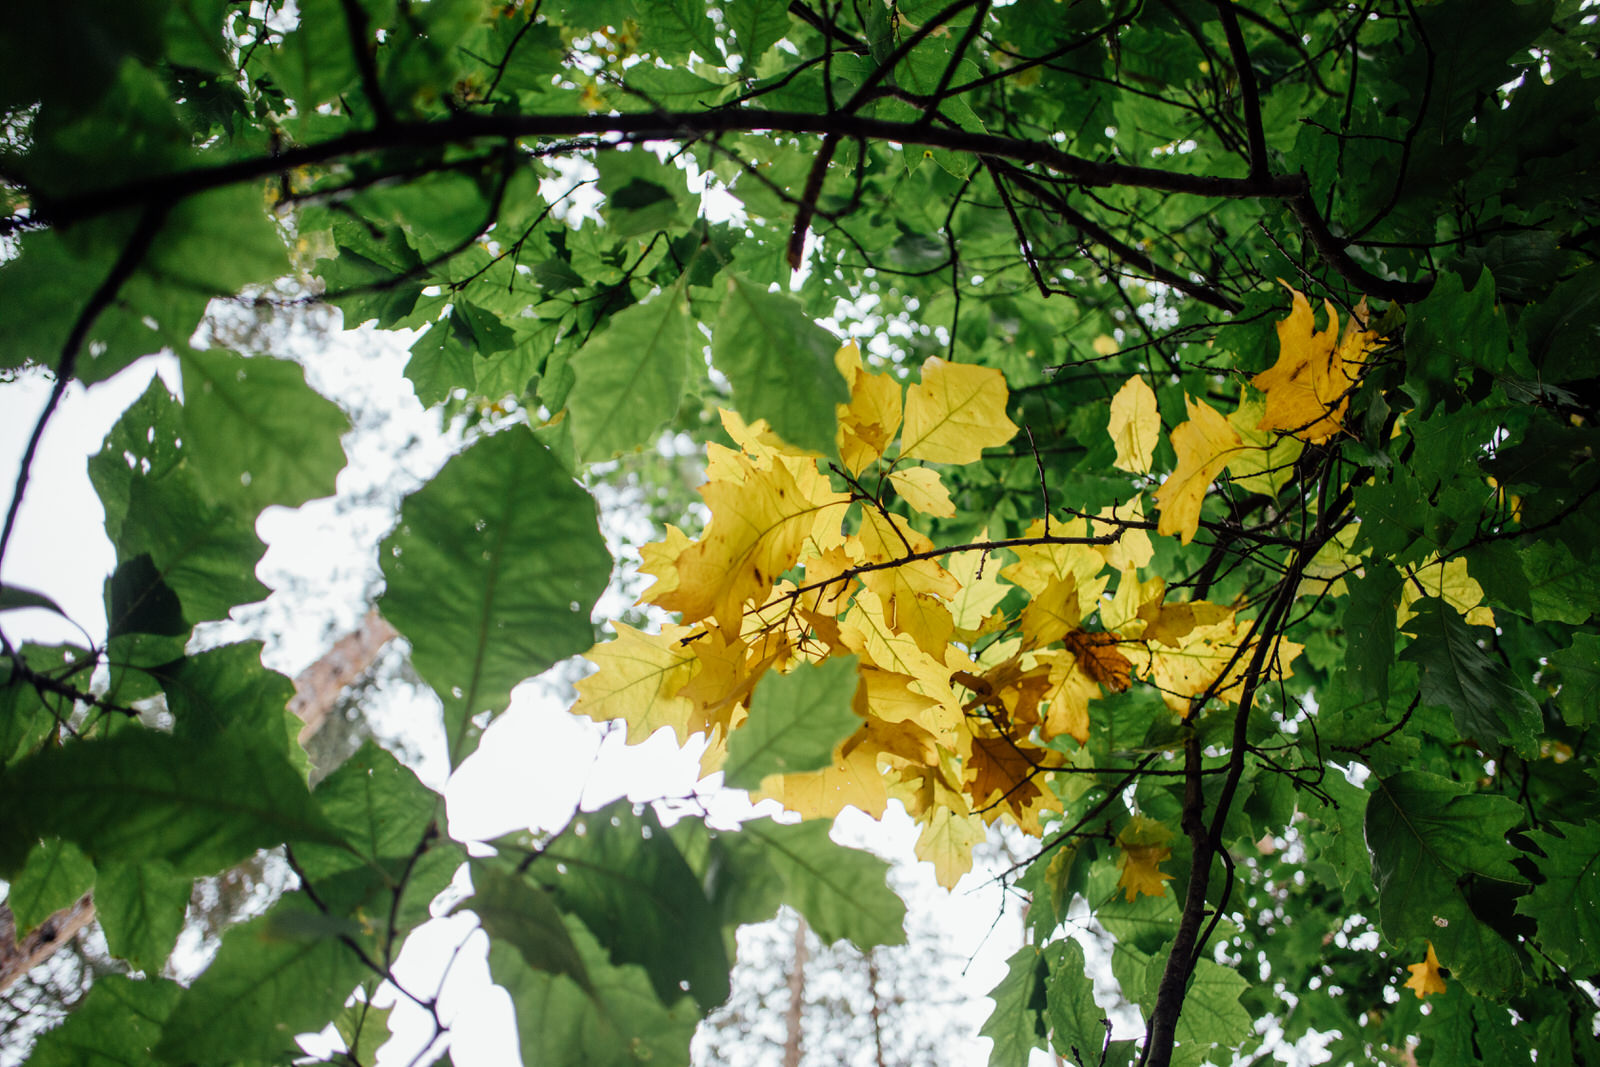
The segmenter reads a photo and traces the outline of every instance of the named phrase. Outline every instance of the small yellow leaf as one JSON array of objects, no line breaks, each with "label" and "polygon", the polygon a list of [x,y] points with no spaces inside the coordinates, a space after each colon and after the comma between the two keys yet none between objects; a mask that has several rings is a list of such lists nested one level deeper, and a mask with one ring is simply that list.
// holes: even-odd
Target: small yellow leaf
[{"label": "small yellow leaf", "polygon": [[703,721],[697,722],[695,704],[678,693],[689,680],[695,667],[694,652],[680,643],[690,628],[669,624],[652,636],[617,622],[617,639],[597,645],[583,656],[600,669],[574,684],[579,696],[571,711],[598,721],[618,719],[626,723],[628,744],[639,744],[663,726],[671,726],[680,744],[706,727]]},{"label": "small yellow leaf", "polygon": [[1118,469],[1138,474],[1149,473],[1155,448],[1159,440],[1160,422],[1155,393],[1141,376],[1136,375],[1129,378],[1112,399],[1108,432],[1115,444],[1116,456],[1113,465]]},{"label": "small yellow leaf", "polygon": [[1160,511],[1158,533],[1164,536],[1177,535],[1187,545],[1198,530],[1203,499],[1212,482],[1228,464],[1243,444],[1239,435],[1221,414],[1204,402],[1185,396],[1188,420],[1174,429],[1170,436],[1177,458],[1176,467],[1155,493],[1155,502]]},{"label": "small yellow leaf", "polygon": [[677,561],[682,554],[693,542],[684,532],[674,525],[668,523],[663,541],[644,544],[640,549],[639,572],[656,577],[656,582],[635,602],[641,604],[675,588],[678,582]]},{"label": "small yellow leaf", "polygon": [[856,474],[882,455],[900,427],[902,415],[902,387],[891,375],[869,372],[863,367],[859,349],[853,341],[838,349],[835,358],[836,366],[850,387],[851,399],[848,404],[838,406],[838,443],[841,457],[850,473]]},{"label": "small yellow leaf", "polygon": [[1171,832],[1159,822],[1137,816],[1118,834],[1118,843],[1121,853],[1119,863],[1122,873],[1117,887],[1124,890],[1126,900],[1133,901],[1140,895],[1166,896],[1165,881],[1174,877],[1159,869],[1159,864],[1171,857],[1171,849],[1164,843],[1171,839]]},{"label": "small yellow leaf", "polygon": [[1009,394],[1003,375],[996,369],[949,362],[939,357],[931,357],[923,364],[921,381],[909,389],[906,397],[901,457],[956,464],[972,463],[981,459],[984,448],[1005,444],[1018,430],[1005,413]]},{"label": "small yellow leaf", "polygon": [[922,513],[938,517],[955,517],[956,508],[937,471],[927,467],[916,467],[892,471],[889,475],[889,480],[899,495],[914,509]]},{"label": "small yellow leaf", "polygon": [[1445,993],[1446,983],[1441,973],[1440,965],[1430,940],[1427,944],[1426,956],[1423,962],[1406,966],[1411,976],[1404,984],[1406,988],[1412,989],[1419,1000],[1432,993]]},{"label": "small yellow leaf", "polygon": [[649,600],[664,609],[681,612],[685,622],[695,622],[715,615],[725,629],[736,629],[747,602],[758,597],[764,603],[767,592],[780,575],[798,562],[803,550],[821,551],[843,542],[840,524],[849,504],[849,495],[834,492],[812,459],[775,454],[767,458],[768,466],[736,452],[724,462],[723,476],[707,482],[699,491],[713,514],[703,537],[686,548],[676,560],[677,582],[662,593],[651,592]]},{"label": "small yellow leaf", "polygon": [[833,765],[820,771],[768,776],[751,796],[752,800],[773,799],[807,819],[835,817],[846,807],[855,807],[875,818],[882,818],[888,802],[887,784],[878,766],[879,748],[867,741],[867,732],[864,726],[836,749]]},{"label": "small yellow leaf", "polygon": [[[953,621],[958,629],[968,631],[980,630],[1011,588],[998,580],[1000,565],[985,552],[972,550],[947,557],[945,564],[949,572],[959,583],[959,590],[949,599]],[[978,542],[987,541],[989,536],[986,528],[977,537]]]},{"label": "small yellow leaf", "polygon": [[1119,343],[1111,335],[1101,334],[1096,336],[1091,345],[1093,351],[1100,356],[1110,356],[1116,354],[1120,349]]},{"label": "small yellow leaf", "polygon": [[1046,713],[1040,729],[1041,737],[1046,740],[1065,735],[1073,738],[1081,744],[1088,743],[1090,726],[1089,701],[1100,697],[1100,688],[1078,665],[1076,656],[1066,650],[1038,654],[1038,659],[1050,666],[1050,688],[1045,699]]},{"label": "small yellow leaf", "polygon": [[1045,590],[1033,598],[1023,610],[1020,617],[1020,627],[1024,636],[1024,648],[1031,649],[1046,647],[1061,640],[1078,627],[1082,617],[1076,580],[1069,574],[1062,578],[1052,578]]},{"label": "small yellow leaf", "polygon": [[972,849],[987,838],[986,827],[981,817],[953,811],[949,807],[938,806],[933,808],[915,845],[915,854],[919,859],[932,863],[937,883],[945,889],[953,889],[972,866]]},{"label": "small yellow leaf", "polygon": [[[1077,584],[1080,613],[1087,614],[1096,609],[1100,594],[1108,580],[1095,578],[1105,566],[1105,559],[1089,544],[1048,544],[1024,545],[1013,548],[1018,561],[1002,569],[1001,576],[1036,597],[1043,594],[1054,580],[1072,577]],[[1083,537],[1088,535],[1088,523],[1080,518],[1065,522],[1053,522],[1050,527],[1051,536]],[[1042,538],[1045,534],[1044,520],[1035,520],[1024,533],[1024,539]]]},{"label": "small yellow leaf", "polygon": [[1110,544],[1093,546],[1095,551],[1112,568],[1120,571],[1130,566],[1141,568],[1149,564],[1154,555],[1154,546],[1147,530],[1131,524],[1141,524],[1146,522],[1141,493],[1126,504],[1109,506],[1090,519],[1090,531],[1093,536],[1120,535]]},{"label": "small yellow leaf", "polygon": [[1495,626],[1493,610],[1483,603],[1484,592],[1481,586],[1469,573],[1466,559],[1459,556],[1441,563],[1435,552],[1419,565],[1400,568],[1404,578],[1397,615],[1397,626],[1402,627],[1413,616],[1412,605],[1424,596],[1442,599],[1461,614],[1470,625]]},{"label": "small yellow leaf", "polygon": [[1227,421],[1238,433],[1246,447],[1235,455],[1228,464],[1228,471],[1234,483],[1247,491],[1273,497],[1294,478],[1294,465],[1305,445],[1298,437],[1256,428],[1265,416],[1265,405],[1260,399],[1248,400],[1241,398],[1240,407]]}]

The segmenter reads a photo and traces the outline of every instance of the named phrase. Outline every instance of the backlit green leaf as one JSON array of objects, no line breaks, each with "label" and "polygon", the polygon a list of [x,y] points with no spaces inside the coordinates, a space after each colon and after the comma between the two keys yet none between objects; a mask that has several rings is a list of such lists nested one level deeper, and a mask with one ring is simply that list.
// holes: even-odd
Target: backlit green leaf
[{"label": "backlit green leaf", "polygon": [[215,960],[179,1000],[165,1026],[156,1054],[169,1062],[225,1062],[280,1059],[296,1049],[295,1035],[319,1029],[336,1016],[357,984],[372,976],[353,947],[337,936],[313,934],[323,916],[302,892],[284,896],[267,914],[229,930]]},{"label": "backlit green leaf", "polygon": [[686,296],[686,275],[672,288],[615,315],[606,330],[579,349],[572,362],[577,379],[567,403],[579,456],[584,461],[600,460],[647,443],[676,413],[684,391],[693,338],[697,337]]},{"label": "backlit green leaf", "polygon": [[840,341],[807,316],[798,300],[741,276],[729,276],[713,332],[712,353],[714,364],[731,382],[736,406],[747,422],[765,418],[776,434],[790,444],[827,455],[834,451],[837,422],[836,405],[849,401],[847,387],[832,361]]},{"label": "backlit green leaf", "polygon": [[724,767],[727,784],[737,788],[755,789],[765,776],[818,770],[831,764],[835,747],[860,728],[862,720],[851,707],[858,681],[856,656],[832,657],[816,665],[802,664],[789,673],[769,675],[756,687],[747,722],[730,737],[728,757]]},{"label": "backlit green leaf", "polygon": [[472,719],[504,709],[512,686],[592,644],[589,611],[610,576],[610,556],[599,533],[594,502],[526,428],[513,427],[471,445],[403,504],[398,529],[381,545],[380,558],[388,585],[381,603],[384,616],[412,643],[412,663],[444,701],[452,761],[457,763],[471,753],[482,726]]}]

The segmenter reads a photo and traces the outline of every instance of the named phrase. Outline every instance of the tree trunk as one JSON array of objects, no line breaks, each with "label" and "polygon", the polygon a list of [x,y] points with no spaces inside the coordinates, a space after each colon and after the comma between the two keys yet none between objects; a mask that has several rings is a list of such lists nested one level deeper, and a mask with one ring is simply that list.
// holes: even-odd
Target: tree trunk
[{"label": "tree trunk", "polygon": [[802,1053],[802,1026],[804,1006],[805,968],[807,957],[806,937],[808,928],[803,917],[797,917],[797,924],[795,933],[793,961],[788,983],[790,1000],[786,1015],[786,1036],[784,1050],[784,1067],[799,1067]]}]

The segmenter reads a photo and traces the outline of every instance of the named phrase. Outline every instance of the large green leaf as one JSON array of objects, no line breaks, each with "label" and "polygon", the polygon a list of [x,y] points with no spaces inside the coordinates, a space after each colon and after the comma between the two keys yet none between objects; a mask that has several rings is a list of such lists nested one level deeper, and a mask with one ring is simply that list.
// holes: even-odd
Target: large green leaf
[{"label": "large green leaf", "polygon": [[339,408],[307,386],[303,370],[292,362],[267,358],[248,359],[227,351],[190,349],[180,353],[185,395],[183,419],[191,466],[205,490],[217,499],[235,501],[255,512],[268,505],[296,507],[313,498],[331,495],[345,458],[340,439],[350,424]]},{"label": "large green leaf", "polygon": [[731,382],[736,407],[747,422],[765,418],[777,435],[790,444],[827,455],[834,451],[837,426],[836,405],[848,402],[848,390],[832,359],[840,343],[834,336],[811,320],[798,300],[744,277],[730,274],[713,332],[712,352],[714,364]]},{"label": "large green leaf", "polygon": [[1009,958],[1007,974],[988,995],[994,1007],[979,1033],[993,1042],[988,1062],[991,1067],[1027,1067],[1033,1050],[1046,1047],[1045,1009],[1047,1005],[1048,966],[1040,947],[1025,944]]},{"label": "large green leaf", "polygon": [[698,337],[687,299],[687,274],[672,287],[645,303],[632,306],[613,316],[607,329],[580,348],[572,361],[577,380],[567,401],[578,456],[585,461],[599,460],[648,443],[676,413],[683,395],[694,338]]},{"label": "large green leaf", "polygon": [[707,1011],[727,998],[729,965],[718,920],[700,881],[649,808],[637,816],[627,801],[620,801],[591,814],[579,814],[560,838],[549,845],[526,875],[552,892],[559,908],[578,917],[602,940],[615,962],[640,964],[649,975],[663,1003],[671,1003],[685,987]]},{"label": "large green leaf", "polygon": [[1536,919],[1539,927],[1539,944],[1555,961],[1577,974],[1593,974],[1600,969],[1600,882],[1600,822],[1590,821],[1580,826],[1562,823],[1551,824],[1556,833],[1537,830],[1527,832],[1527,837],[1544,855],[1534,861],[1543,879],[1518,904],[1518,912]]},{"label": "large green leaf", "polygon": [[437,821],[441,813],[440,798],[382,747],[370,740],[317,786],[313,797],[344,843],[340,848],[311,843],[296,847],[297,862],[325,905],[342,915],[361,907],[388,920],[400,887],[430,900],[452,876],[461,858],[454,848],[443,848],[448,855],[424,864],[416,861],[450,842],[440,837]]},{"label": "large green leaf", "polygon": [[95,888],[94,905],[111,953],[148,974],[159,973],[173,949],[183,925],[194,882],[192,877],[177,872],[166,862],[155,860],[141,863],[109,862],[103,865]]},{"label": "large green leaf", "polygon": [[388,586],[381,601],[384,615],[411,642],[413,664],[444,702],[452,762],[458,763],[474,749],[481,727],[477,715],[502,711],[514,685],[593,643],[588,614],[610,576],[610,558],[598,528],[594,502],[545,448],[524,428],[514,427],[480,441],[447,463],[435,478],[403,503],[398,529],[381,545],[380,556]]},{"label": "large green leaf", "polygon": [[1249,982],[1236,971],[1205,959],[1197,962],[1186,993],[1176,1029],[1176,1036],[1179,1046],[1171,1062],[1196,1067],[1205,1062],[1215,1063],[1228,1057],[1227,1050],[1235,1048],[1251,1033],[1252,1016],[1239,999],[1249,989]]},{"label": "large green leaf", "polygon": [[1407,624],[1407,631],[1417,639],[1401,654],[1401,658],[1419,663],[1422,699],[1429,704],[1449,711],[1462,738],[1486,746],[1493,742],[1510,742],[1522,756],[1535,756],[1543,718],[1536,702],[1516,681],[1503,663],[1489,655],[1482,647],[1494,636],[1491,630],[1469,626],[1459,613],[1444,601],[1430,597],[1415,603],[1416,616]]},{"label": "large green leaf", "polygon": [[1083,948],[1071,938],[1048,945],[1043,952],[1049,963],[1049,976],[1046,988],[1046,1018],[1051,1029],[1050,1042],[1055,1051],[1077,1065],[1126,1062],[1126,1046],[1108,1052],[1106,1060],[1101,1062],[1100,1053],[1110,1038],[1106,1023],[1107,1013],[1096,1004],[1093,994],[1093,978],[1088,974]]},{"label": "large green leaf", "polygon": [[13,912],[18,936],[24,935],[53,913],[72,904],[95,884],[95,865],[71,842],[52,838],[35,845],[22,869],[12,881],[5,902]]},{"label": "large green leaf", "polygon": [[801,664],[787,674],[770,675],[755,687],[748,719],[730,738],[724,769],[728,786],[754,790],[766,776],[817,770],[829,766],[836,746],[854,733],[863,721],[851,708],[858,681],[856,656],[833,657],[816,664]]},{"label": "large green leaf", "polygon": [[903,944],[905,904],[886,883],[888,864],[869,853],[839,845],[830,839],[830,820],[809,820],[789,825],[764,819],[744,822],[737,833],[718,837],[738,869],[754,868],[758,864],[768,865],[783,882],[783,900],[806,918],[815,933],[826,943],[846,938],[864,952],[878,945]]},{"label": "large green leaf", "polygon": [[731,0],[723,6],[723,19],[732,33],[734,46],[743,57],[743,68],[751,68],[767,49],[777,42],[789,29],[790,17],[788,7],[782,0]]},{"label": "large green leaf", "polygon": [[206,745],[165,733],[130,728],[104,740],[84,741],[44,751],[11,767],[0,783],[0,805],[8,814],[0,830],[0,856],[10,861],[22,843],[52,834],[76,842],[94,861],[164,859],[186,874],[212,873],[256,850],[289,841],[340,841],[313,801],[303,779],[282,756],[255,744],[223,739]]},{"label": "large green leaf", "polygon": [[155,668],[151,672],[161,686],[174,721],[173,733],[202,743],[223,734],[273,750],[295,765],[304,767],[305,757],[295,737],[304,724],[286,707],[296,691],[290,679],[262,665],[260,641],[220,646]]},{"label": "large green leaf", "polygon": [[494,941],[513,947],[528,967],[551,975],[565,975],[587,994],[594,992],[584,960],[550,891],[489,863],[477,862],[471,866],[474,895],[461,905],[477,915],[482,926]]},{"label": "large green leaf", "polygon": [[[216,501],[205,491],[191,467],[194,442],[184,438],[184,411],[157,378],[117,422],[89,464],[90,476],[106,513],[106,530],[123,564],[148,556],[148,567],[121,576],[120,603],[109,604],[111,633],[182,633],[195,622],[224,618],[234,606],[263,598],[268,590],[256,578],[253,570],[265,547],[255,533],[256,508],[231,500]],[[175,597],[182,607],[179,629],[139,630],[133,618],[150,614],[149,603]]]},{"label": "large green leaf", "polygon": [[42,1035],[27,1062],[33,1067],[145,1067],[156,1062],[151,1054],[167,1019],[185,991],[175,982],[160,978],[138,979],[111,973],[97,978],[83,1002],[71,1012],[62,1025]]},{"label": "large green leaf", "polygon": [[1570,647],[1550,657],[1550,663],[1559,670],[1561,686],[1556,699],[1565,720],[1572,725],[1585,725],[1600,717],[1600,635],[1589,633],[1577,634]]},{"label": "large green leaf", "polygon": [[1431,940],[1441,964],[1452,969],[1470,989],[1502,995],[1518,987],[1520,969],[1506,941],[1474,915],[1463,890],[1473,879],[1515,886],[1524,881],[1510,862],[1517,855],[1504,835],[1523,818],[1520,806],[1507,797],[1470,793],[1450,779],[1421,771],[1407,771],[1377,781],[1366,811],[1366,837],[1372,856],[1383,933],[1394,942]]},{"label": "large green leaf", "polygon": [[207,1063],[268,1060],[276,1061],[296,1051],[295,1035],[319,1029],[339,1013],[347,997],[363,979],[373,976],[353,947],[327,930],[324,916],[303,893],[285,895],[267,914],[229,930],[215,960],[182,996],[167,1022],[155,1052],[166,1061]]},{"label": "large green leaf", "polygon": [[567,974],[540,969],[547,956],[524,957],[515,940],[492,940],[488,960],[493,979],[509,993],[516,1011],[522,1063],[544,1067],[635,1067],[643,1061],[668,1067],[688,1067],[689,1043],[700,1015],[689,996],[674,997],[668,1007],[658,995],[648,974],[638,965],[614,963],[577,916],[564,917],[568,935],[589,980],[586,988]]}]

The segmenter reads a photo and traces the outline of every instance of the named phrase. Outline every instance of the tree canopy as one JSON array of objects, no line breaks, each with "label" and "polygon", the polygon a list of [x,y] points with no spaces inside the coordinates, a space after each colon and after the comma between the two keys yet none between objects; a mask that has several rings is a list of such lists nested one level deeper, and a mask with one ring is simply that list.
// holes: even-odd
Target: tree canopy
[{"label": "tree canopy", "polygon": [[[92,890],[110,952],[129,963],[36,1045],[33,1063],[281,1063],[298,1033],[336,1023],[354,1062],[369,1063],[386,1030],[363,1001],[463,863],[495,980],[513,996],[525,1064],[683,1063],[696,1022],[726,998],[736,928],[791,904],[823,940],[894,943],[904,914],[878,860],[831,843],[828,818],[897,801],[921,823],[920,854],[952,885],[996,820],[1036,837],[1034,860],[1003,876],[1031,895],[1028,942],[994,992],[992,1064],[1021,1064],[1038,1048],[1077,1064],[1224,1063],[1309,1037],[1342,1062],[1598,1063],[1600,791],[1597,787],[1600,342],[1596,16],[1582,1],[1031,0],[721,0],[135,0],[9,5],[0,19],[0,369],[54,377],[0,534],[2,554],[26,498],[34,447],[70,382],[93,386],[159,349],[182,365],[182,399],[155,380],[90,461],[118,565],[105,584],[108,628],[73,647],[4,642],[0,678],[0,865],[19,932]],[[468,420],[467,445],[405,503],[382,546],[382,610],[441,702],[455,766],[523,680],[588,649],[575,712],[708,741],[703,766],[806,817],[721,831],[621,804],[469,853],[442,833],[442,798],[370,744],[312,788],[282,679],[249,643],[196,650],[193,628],[259,599],[257,514],[332,493],[346,421],[292,363],[210,347],[201,324],[213,299],[259,307],[325,300],[352,326],[415,330],[407,373],[421,401]],[[702,498],[638,553],[645,607],[602,629],[590,614],[616,569],[591,490],[619,454],[705,449]],[[225,938],[215,962],[187,988],[162,977],[194,878],[281,847],[299,886]],[[1114,1036],[1086,978],[1075,900],[1117,939],[1111,968],[1146,1032]],[[0,590],[0,611],[52,606],[47,575]]]}]

